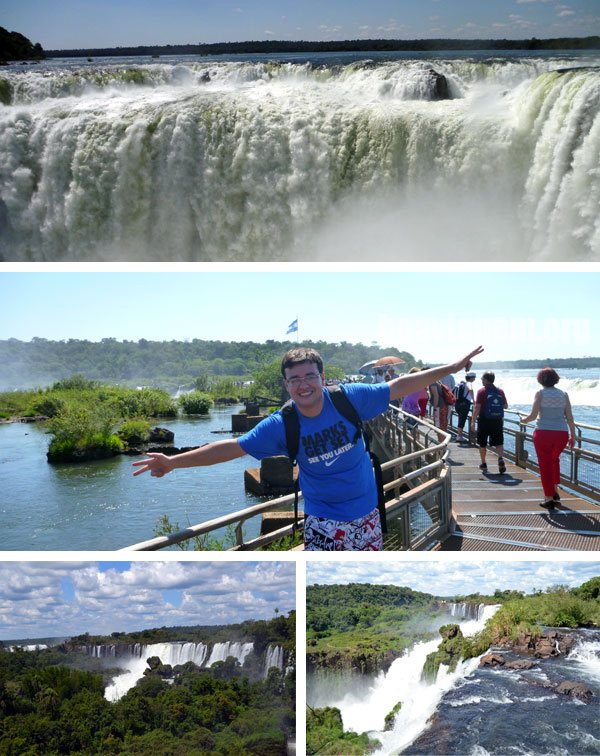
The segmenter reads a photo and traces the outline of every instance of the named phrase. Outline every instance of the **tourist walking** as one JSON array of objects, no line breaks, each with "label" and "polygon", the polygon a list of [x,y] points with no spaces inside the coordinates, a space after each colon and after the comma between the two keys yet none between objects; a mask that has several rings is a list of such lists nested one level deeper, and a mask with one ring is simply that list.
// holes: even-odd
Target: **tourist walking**
[{"label": "tourist walking", "polygon": [[477,392],[471,423],[477,427],[477,442],[479,449],[481,463],[479,467],[483,472],[487,472],[486,454],[488,441],[490,445],[495,447],[498,458],[498,469],[500,474],[504,474],[507,470],[503,457],[503,425],[504,411],[508,406],[504,392],[495,386],[495,374],[489,370],[482,375],[482,381],[483,387]]},{"label": "tourist walking", "polygon": [[472,405],[474,400],[473,382],[477,375],[473,372],[467,372],[464,379],[459,384],[455,386],[454,392],[456,399],[455,409],[458,417],[457,422],[457,440],[460,444],[464,439],[464,427]]},{"label": "tourist walking", "polygon": [[[314,349],[299,347],[287,352],[282,359],[281,370],[284,384],[291,398],[291,406],[298,417],[299,435],[296,457],[305,510],[304,531],[305,549],[310,550],[382,550],[382,531],[378,507],[378,492],[372,464],[358,426],[353,427],[332,401],[332,394],[324,386],[324,371],[322,358]],[[279,410],[268,417],[240,438],[214,442],[199,448],[170,457],[159,453],[148,453],[146,458],[133,464],[137,468],[135,476],[149,471],[153,477],[161,477],[175,469],[218,464],[249,454],[258,459],[279,455],[290,455],[283,410]],[[340,386],[361,421],[368,420],[387,410],[390,402],[417,391],[446,375],[471,366],[471,359],[483,351],[481,346],[454,363],[398,377],[390,382],[371,385],[351,384]]]},{"label": "tourist walking", "polygon": [[567,393],[555,387],[561,378],[554,369],[548,367],[538,371],[537,380],[542,387],[535,395],[531,413],[520,420],[524,425],[537,419],[536,426],[533,435],[533,441],[538,460],[542,485],[545,499],[540,505],[546,508],[553,508],[560,499],[558,488],[560,480],[560,456],[565,447],[574,445],[575,437],[575,427],[569,398]]}]

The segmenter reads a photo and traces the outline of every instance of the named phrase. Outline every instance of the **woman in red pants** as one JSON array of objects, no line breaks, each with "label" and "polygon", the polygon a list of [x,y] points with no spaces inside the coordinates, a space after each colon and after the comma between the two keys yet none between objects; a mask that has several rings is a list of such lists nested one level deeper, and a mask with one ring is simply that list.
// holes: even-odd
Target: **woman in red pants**
[{"label": "woman in red pants", "polygon": [[575,438],[575,429],[569,397],[566,393],[556,388],[559,377],[553,368],[542,368],[536,378],[543,388],[536,393],[531,413],[520,421],[525,425],[537,418],[536,429],[533,434],[533,441],[537,455],[545,501],[540,504],[546,508],[553,508],[560,499],[557,486],[560,481],[560,455],[567,445],[573,446]]}]

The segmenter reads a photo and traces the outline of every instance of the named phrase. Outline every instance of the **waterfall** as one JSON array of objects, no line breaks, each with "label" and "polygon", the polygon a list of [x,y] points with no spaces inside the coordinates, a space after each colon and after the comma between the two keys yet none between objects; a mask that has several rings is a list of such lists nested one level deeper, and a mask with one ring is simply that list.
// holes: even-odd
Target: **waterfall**
[{"label": "waterfall", "polygon": [[450,604],[450,612],[453,617],[474,620],[481,620],[485,612],[486,604],[478,604],[464,602],[460,603],[454,603]]},{"label": "waterfall", "polygon": [[[9,101],[0,111],[0,261],[121,259],[222,261],[362,258],[366,238],[377,259],[413,259],[417,248],[421,259],[445,259],[449,251],[439,237],[461,239],[452,253],[462,259],[480,259],[482,251],[518,259],[597,259],[600,249],[600,176],[596,170],[600,143],[600,71],[568,59],[410,60],[314,68],[303,64],[225,62],[133,65],[103,63],[82,69],[77,61],[25,71],[10,66],[1,76]],[[450,99],[434,101],[431,68],[446,79]]]},{"label": "waterfall", "polygon": [[[459,681],[474,671],[478,664],[478,658],[460,662],[454,672],[450,672],[442,665],[434,682],[430,684],[420,680],[426,657],[437,649],[441,641],[440,637],[431,641],[417,643],[401,657],[394,661],[387,672],[381,672],[369,686],[368,690],[356,693],[352,690],[346,692],[340,700],[330,700],[327,705],[340,708],[345,729],[351,729],[357,732],[370,731],[382,744],[382,754],[395,753],[412,742],[425,727],[428,719],[434,712],[443,695]],[[479,618],[459,623],[464,636],[472,635],[482,629],[487,621],[497,610],[499,606],[485,606]],[[384,719],[398,701],[402,701],[402,707],[396,718],[394,730],[383,733]]]},{"label": "waterfall", "polygon": [[245,658],[253,649],[253,643],[235,643],[225,642],[223,643],[215,643],[213,647],[209,660],[206,665],[209,667],[219,661],[224,661],[230,656],[234,657],[243,665]]},{"label": "waterfall", "polygon": [[[192,662],[199,667],[207,668],[219,661],[224,661],[230,656],[234,656],[242,666],[245,659],[253,650],[253,643],[228,642],[216,643],[211,647],[202,643],[183,642],[179,643],[136,644],[130,647],[130,654],[126,657],[120,656],[120,664],[125,663],[127,671],[115,678],[111,684],[106,688],[105,697],[112,701],[119,699],[142,678],[147,667],[147,659],[153,656],[158,656],[163,664],[174,666]],[[114,656],[114,654],[99,652],[98,649],[114,649],[114,646],[94,647],[92,656]]]},{"label": "waterfall", "polygon": [[266,651],[264,670],[263,676],[266,678],[271,667],[275,667],[283,671],[284,658],[283,649],[279,646],[273,645],[269,645]]}]

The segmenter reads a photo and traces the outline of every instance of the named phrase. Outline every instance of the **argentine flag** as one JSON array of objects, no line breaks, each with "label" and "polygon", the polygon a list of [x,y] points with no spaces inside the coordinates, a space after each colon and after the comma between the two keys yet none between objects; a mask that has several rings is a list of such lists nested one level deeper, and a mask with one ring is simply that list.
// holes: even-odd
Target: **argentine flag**
[{"label": "argentine flag", "polygon": [[296,319],[290,323],[287,330],[286,335],[298,331],[298,319]]}]

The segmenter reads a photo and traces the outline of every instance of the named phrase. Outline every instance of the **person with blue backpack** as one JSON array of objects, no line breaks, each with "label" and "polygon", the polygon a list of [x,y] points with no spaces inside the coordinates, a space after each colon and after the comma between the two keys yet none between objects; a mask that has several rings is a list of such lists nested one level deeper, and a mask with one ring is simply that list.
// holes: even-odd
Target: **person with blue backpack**
[{"label": "person with blue backpack", "polygon": [[487,472],[486,456],[488,440],[491,446],[494,446],[498,455],[498,469],[500,474],[504,474],[507,470],[503,457],[503,425],[504,411],[508,406],[504,392],[495,386],[495,374],[489,371],[482,374],[483,387],[477,392],[472,418],[472,424],[477,426],[477,440],[481,461],[479,467],[483,472]]},{"label": "person with blue backpack", "polygon": [[[133,463],[137,475],[147,472],[160,478],[176,469],[218,464],[249,454],[257,459],[284,454],[298,464],[300,484],[304,499],[304,549],[335,551],[382,550],[382,526],[378,505],[379,497],[375,471],[365,443],[362,422],[371,419],[388,409],[390,402],[423,388],[447,374],[470,368],[472,359],[484,350],[479,347],[454,363],[397,377],[391,381],[372,385],[348,384],[335,391],[325,386],[323,359],[313,348],[297,347],[285,353],[281,365],[282,379],[292,400],[239,438],[219,441],[171,457],[158,453],[147,453],[146,459]],[[286,417],[295,419],[293,433]]]}]

